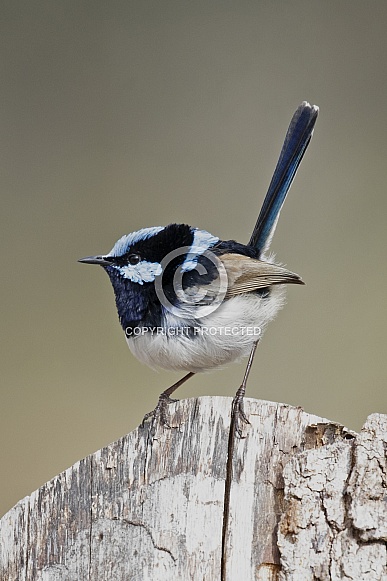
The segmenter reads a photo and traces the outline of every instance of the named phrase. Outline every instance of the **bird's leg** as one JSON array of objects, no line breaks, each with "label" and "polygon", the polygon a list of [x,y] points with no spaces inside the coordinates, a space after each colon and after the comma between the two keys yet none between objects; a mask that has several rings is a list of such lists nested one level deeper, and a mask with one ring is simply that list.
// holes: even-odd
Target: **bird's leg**
[{"label": "bird's leg", "polygon": [[247,382],[252,366],[259,339],[255,341],[251,350],[245,372],[242,383],[237,391],[232,404],[232,413],[231,420],[239,437],[242,437],[242,430],[240,426],[240,421],[243,420],[246,424],[250,424],[244,411],[244,398],[246,390],[246,386]]},{"label": "bird's leg", "polygon": [[190,372],[159,395],[158,403],[155,409],[144,416],[141,426],[143,427],[145,422],[150,418],[156,419],[158,417],[160,418],[160,422],[162,426],[170,427],[168,423],[166,411],[168,404],[177,401],[170,397],[176,389],[177,389],[195,374],[192,372]]}]

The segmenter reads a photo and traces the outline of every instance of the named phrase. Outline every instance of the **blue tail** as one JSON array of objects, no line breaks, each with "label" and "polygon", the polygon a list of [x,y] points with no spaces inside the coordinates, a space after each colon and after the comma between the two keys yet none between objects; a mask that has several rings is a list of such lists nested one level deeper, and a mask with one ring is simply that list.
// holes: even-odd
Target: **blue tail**
[{"label": "blue tail", "polygon": [[255,247],[261,255],[269,248],[277,223],[280,212],[299,165],[311,139],[318,112],[318,107],[312,106],[305,101],[298,108],[294,114],[289,126],[277,165],[274,172],[271,182],[250,240],[249,245]]}]

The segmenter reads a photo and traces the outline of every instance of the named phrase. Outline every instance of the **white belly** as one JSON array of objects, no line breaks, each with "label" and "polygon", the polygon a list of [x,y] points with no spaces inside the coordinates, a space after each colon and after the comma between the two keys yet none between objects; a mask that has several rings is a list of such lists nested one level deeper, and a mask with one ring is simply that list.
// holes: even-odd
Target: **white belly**
[{"label": "white belly", "polygon": [[[254,342],[261,337],[268,323],[273,319],[284,304],[286,287],[278,285],[271,288],[270,297],[264,298],[252,293],[237,296],[225,301],[211,314],[195,321],[187,321],[165,312],[165,320],[163,330],[145,331],[138,327],[138,334],[127,338],[128,345],[135,357],[150,367],[163,369],[197,373],[220,367],[249,355]],[[187,327],[194,326],[189,335]]]}]

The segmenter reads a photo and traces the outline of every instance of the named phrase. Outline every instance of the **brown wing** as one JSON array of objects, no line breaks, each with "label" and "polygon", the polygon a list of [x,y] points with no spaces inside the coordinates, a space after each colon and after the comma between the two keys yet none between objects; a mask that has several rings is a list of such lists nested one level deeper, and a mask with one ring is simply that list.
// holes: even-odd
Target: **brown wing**
[{"label": "brown wing", "polygon": [[219,257],[226,270],[228,278],[228,287],[225,299],[241,294],[254,291],[263,288],[278,284],[304,284],[299,276],[283,267],[263,261],[236,254],[225,254]]}]

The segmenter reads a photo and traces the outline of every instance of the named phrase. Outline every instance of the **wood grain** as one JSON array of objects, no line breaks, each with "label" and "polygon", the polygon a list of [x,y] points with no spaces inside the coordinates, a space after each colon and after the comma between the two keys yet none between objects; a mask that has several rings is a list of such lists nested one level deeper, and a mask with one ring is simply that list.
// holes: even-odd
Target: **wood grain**
[{"label": "wood grain", "polygon": [[[144,426],[79,462],[18,503],[0,521],[0,581],[182,581],[217,581],[221,579],[222,534],[231,398],[206,397],[180,401],[170,407],[172,429]],[[246,426],[243,438],[236,439],[233,457],[224,581],[264,581],[348,579],[369,581],[387,579],[386,560],[386,450],[387,416],[371,415],[359,437],[336,424],[287,405],[247,399],[245,408],[251,424]]]}]

